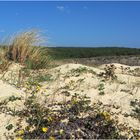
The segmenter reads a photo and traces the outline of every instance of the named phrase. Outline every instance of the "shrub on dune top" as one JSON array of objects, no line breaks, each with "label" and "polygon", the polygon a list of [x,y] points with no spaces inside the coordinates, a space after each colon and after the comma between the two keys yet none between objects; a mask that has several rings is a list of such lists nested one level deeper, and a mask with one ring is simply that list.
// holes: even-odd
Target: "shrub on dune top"
[{"label": "shrub on dune top", "polygon": [[14,37],[14,38],[8,47],[6,54],[7,58],[12,61],[20,63],[21,65],[25,65],[27,68],[36,69],[42,68],[46,68],[50,60],[48,55],[47,54],[47,50],[46,48],[38,47],[34,46],[37,45],[43,40],[38,31],[36,30],[30,30],[28,31],[27,31],[20,33]]}]

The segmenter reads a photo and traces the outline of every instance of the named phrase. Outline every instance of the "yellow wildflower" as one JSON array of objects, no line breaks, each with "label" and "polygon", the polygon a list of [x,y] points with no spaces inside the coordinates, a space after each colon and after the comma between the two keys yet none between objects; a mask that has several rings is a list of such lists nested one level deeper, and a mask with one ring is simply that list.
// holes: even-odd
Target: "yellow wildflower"
[{"label": "yellow wildflower", "polygon": [[48,117],[47,121],[48,120],[50,122],[53,120],[52,117]]},{"label": "yellow wildflower", "polygon": [[78,101],[77,100],[75,97],[73,98],[71,103],[74,104]]},{"label": "yellow wildflower", "polygon": [[51,136],[50,135],[49,140],[55,140],[55,138]]},{"label": "yellow wildflower", "polygon": [[48,128],[47,127],[43,127],[42,130],[45,134],[48,130]]},{"label": "yellow wildflower", "polygon": [[138,130],[137,129],[133,129],[133,132],[136,133],[137,133]]},{"label": "yellow wildflower", "polygon": [[61,135],[63,134],[64,130],[62,129],[60,129],[59,132]]},{"label": "yellow wildflower", "polygon": [[19,130],[18,133],[19,135],[23,135],[24,134],[24,130],[22,129],[23,130]]},{"label": "yellow wildflower", "polygon": [[30,87],[29,85],[25,85],[25,86],[28,90]]},{"label": "yellow wildflower", "polygon": [[110,120],[110,114],[107,112],[102,112],[101,114],[106,118],[104,119]]},{"label": "yellow wildflower", "polygon": [[23,140],[23,139],[19,137],[19,138],[16,139],[18,140]]},{"label": "yellow wildflower", "polygon": [[41,88],[40,86],[37,86],[36,89],[37,90],[39,91]]}]

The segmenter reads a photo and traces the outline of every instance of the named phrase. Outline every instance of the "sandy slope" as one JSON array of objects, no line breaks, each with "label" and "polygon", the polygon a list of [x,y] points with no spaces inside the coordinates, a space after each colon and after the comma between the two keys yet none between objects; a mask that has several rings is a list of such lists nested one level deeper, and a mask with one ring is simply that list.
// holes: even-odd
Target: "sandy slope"
[{"label": "sandy slope", "polygon": [[[62,94],[65,90],[66,91],[72,94],[77,93],[84,95],[85,94],[91,98],[93,104],[94,103],[100,101],[103,105],[105,109],[111,112],[113,117],[118,119],[120,124],[121,123],[126,123],[127,125],[137,129],[140,129],[140,122],[136,119],[129,116],[128,115],[132,113],[132,106],[130,106],[130,102],[135,99],[140,99],[140,77],[138,76],[134,76],[131,74],[126,73],[122,73],[120,69],[120,66],[126,67],[130,67],[129,66],[118,64],[113,64],[117,67],[116,72],[118,79],[114,81],[108,81],[102,82],[102,78],[96,75],[103,71],[103,67],[104,69],[105,65],[103,65],[97,68],[92,67],[88,67],[80,64],[66,64],[50,70],[49,73],[53,75],[52,77],[52,81],[43,82],[42,85],[43,85],[42,90],[46,90],[46,94],[48,94],[52,97],[57,101],[62,101],[68,99]],[[0,98],[1,100],[12,95],[18,96],[23,95],[23,92],[8,84],[3,82],[4,81],[0,81]],[[5,116],[4,114],[0,114],[0,119],[2,122],[0,126],[0,137],[5,131],[6,133],[5,126],[10,122],[16,123],[16,118],[13,118],[9,116]],[[104,84],[104,95],[100,95],[99,92],[98,86],[102,83]],[[138,67],[131,66],[130,69],[140,68],[140,66]],[[80,68],[80,72],[76,70]],[[17,107],[17,104],[14,104],[15,107]],[[42,98],[43,100],[42,94],[41,96]]]},{"label": "sandy slope", "polygon": [[[17,89],[14,87],[0,80],[0,99],[1,101],[13,95],[16,96],[20,96],[22,95],[22,91]],[[5,115],[4,113],[0,113],[0,123],[1,121],[0,126],[0,139],[5,139],[4,135],[3,135],[6,131],[7,133],[7,131],[5,127],[11,123],[14,124],[16,123],[17,118],[13,117],[10,115]],[[15,104],[11,104],[10,107],[12,106],[17,108],[19,104],[18,102]]]},{"label": "sandy slope", "polygon": [[[57,93],[55,96],[56,100],[62,100],[64,99],[62,94],[60,94],[64,91],[68,91],[72,94],[77,93],[81,94],[85,94],[90,97],[93,103],[98,101],[102,102],[105,107],[111,112],[114,113],[114,117],[118,117],[118,120],[122,123],[127,123],[128,125],[138,129],[140,129],[140,122],[137,120],[131,117],[125,117],[126,114],[131,114],[133,109],[130,105],[130,102],[135,99],[140,99],[140,77],[121,73],[119,69],[120,66],[126,67],[130,67],[129,66],[118,64],[113,64],[117,67],[116,72],[116,74],[118,78],[118,80],[114,81],[110,81],[102,82],[102,79],[100,78],[95,74],[88,72],[81,72],[79,76],[74,75],[74,73],[71,73],[71,70],[79,68],[86,68],[90,70],[92,70],[98,74],[103,71],[102,68],[106,66],[104,65],[103,64],[100,68],[88,67],[78,64],[68,64],[60,66],[52,70],[51,73],[53,73],[54,81],[50,83],[44,83],[44,88],[46,88],[49,94],[51,93],[53,94],[55,90]],[[104,90],[105,94],[103,95],[99,95],[99,93],[98,86],[102,83],[103,83],[105,88]],[[140,68],[140,67],[136,66],[137,67],[133,66],[129,68],[131,69]],[[64,88],[69,85],[69,88]]]}]

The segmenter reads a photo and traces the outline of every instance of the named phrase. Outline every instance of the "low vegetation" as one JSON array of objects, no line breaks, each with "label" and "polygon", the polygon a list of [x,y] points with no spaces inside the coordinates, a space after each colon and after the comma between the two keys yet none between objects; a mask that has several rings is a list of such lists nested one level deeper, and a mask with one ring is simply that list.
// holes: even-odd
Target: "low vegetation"
[{"label": "low vegetation", "polygon": [[111,64],[112,65],[106,65],[104,69],[105,72],[102,72],[98,75],[104,78],[106,80],[113,80],[117,79],[117,76],[115,74],[115,69],[116,69],[115,65]]},{"label": "low vegetation", "polygon": [[[92,139],[94,138],[99,139],[108,138],[106,139],[126,138],[125,136],[121,136],[119,133],[119,128],[116,123],[111,117],[110,113],[103,111],[97,110],[94,106],[90,106],[90,101],[88,97],[79,95],[77,94],[73,95],[69,101],[60,103],[55,103],[49,104],[43,103],[39,103],[36,96],[37,90],[36,92],[32,92],[24,102],[24,108],[21,110],[15,110],[11,108],[7,108],[6,105],[10,102],[14,102],[18,100],[21,100],[21,98],[15,97],[13,96],[3,102],[0,103],[0,108],[1,112],[20,118],[18,120],[15,127],[13,124],[8,124],[5,128],[9,131],[13,129],[14,129],[15,135],[17,138],[24,139],[78,139],[82,138],[87,139]],[[8,138],[15,138],[10,133],[5,136]],[[22,121],[26,121],[26,127],[22,125]]]},{"label": "low vegetation", "polygon": [[140,122],[140,100],[136,99],[132,101],[131,100],[131,105],[133,108],[133,113],[131,114],[134,118],[138,118]]},{"label": "low vegetation", "polygon": [[[48,139],[52,140],[59,139],[97,139],[125,139],[129,137],[126,135],[121,135],[120,133],[122,130],[122,126],[120,125],[112,118],[110,113],[97,107],[101,105],[95,102],[92,106],[90,99],[85,95],[80,95],[75,93],[75,94],[71,96],[70,100],[63,102],[49,102],[48,96],[44,101],[39,102],[37,98],[37,94],[40,89],[38,84],[29,84],[28,82],[28,87],[26,91],[28,93],[28,97],[24,100],[18,97],[12,96],[5,100],[0,103],[0,112],[13,116],[18,118],[16,125],[9,123],[6,128],[9,133],[5,134],[7,138],[12,138],[16,137],[20,139]],[[24,107],[20,110],[13,108],[7,106],[7,104],[16,102],[17,101],[23,101]],[[136,139],[139,135],[139,130],[134,130],[130,138]],[[128,130],[126,131],[131,131],[132,128],[124,128]],[[12,129],[14,132],[14,136],[11,132]],[[34,86],[34,90],[29,90]]]},{"label": "low vegetation", "polygon": [[104,95],[105,93],[104,92],[105,86],[104,88],[104,83],[102,83],[104,82],[100,83],[98,87],[99,93],[100,95]]}]

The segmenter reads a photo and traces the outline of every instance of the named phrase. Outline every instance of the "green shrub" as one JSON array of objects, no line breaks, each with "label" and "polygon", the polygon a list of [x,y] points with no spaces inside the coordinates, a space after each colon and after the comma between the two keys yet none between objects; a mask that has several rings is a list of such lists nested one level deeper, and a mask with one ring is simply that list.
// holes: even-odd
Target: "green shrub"
[{"label": "green shrub", "polygon": [[132,101],[131,102],[130,104],[133,108],[133,113],[131,113],[131,117],[132,115],[133,117],[138,119],[140,122],[140,100],[136,99]]},{"label": "green shrub", "polygon": [[106,65],[104,69],[105,71],[106,72],[102,72],[98,75],[104,78],[106,79],[104,80],[113,80],[117,79],[117,75],[116,77],[115,72],[116,66],[113,64],[109,64],[111,65]]}]

